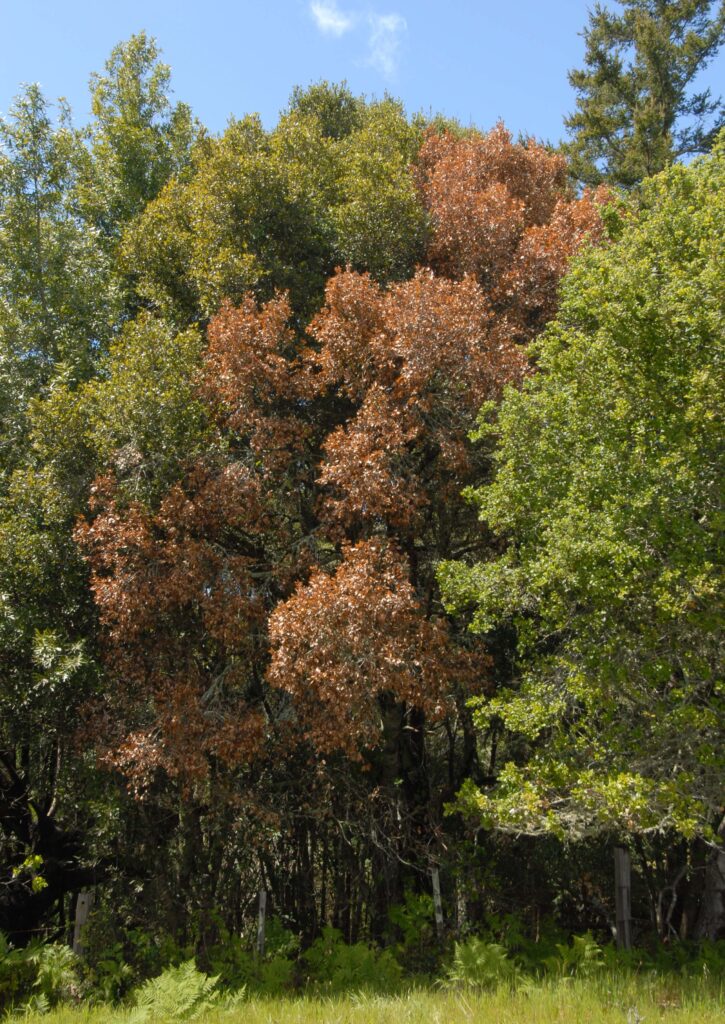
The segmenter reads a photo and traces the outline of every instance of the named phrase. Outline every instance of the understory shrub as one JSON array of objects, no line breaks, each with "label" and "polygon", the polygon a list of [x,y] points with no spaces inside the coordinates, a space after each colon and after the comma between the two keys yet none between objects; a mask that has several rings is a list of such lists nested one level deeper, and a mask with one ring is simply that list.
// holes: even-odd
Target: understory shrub
[{"label": "understory shrub", "polygon": [[221,928],[219,941],[207,951],[206,958],[212,973],[218,976],[220,988],[232,992],[242,989],[261,994],[277,994],[293,988],[296,977],[296,959],[300,944],[299,937],[286,927],[276,918],[270,918],[266,933],[265,954],[262,958],[252,951],[250,937],[233,933]]},{"label": "understory shrub", "polygon": [[518,972],[517,966],[509,957],[505,948],[501,945],[476,937],[472,937],[464,942],[455,942],[453,960],[446,973],[445,984],[449,986],[472,988],[489,989],[514,981]]},{"label": "understory shrub", "polygon": [[384,992],[394,991],[401,984],[402,968],[390,950],[379,951],[363,943],[346,945],[338,928],[324,927],[322,934],[302,956],[308,970],[308,981],[325,991],[334,993],[369,988]]},{"label": "understory shrub", "polygon": [[167,968],[161,975],[145,982],[134,994],[134,1008],[130,1017],[131,1024],[144,1024],[148,1022],[163,1021],[175,1022],[192,1021],[219,1002],[219,994],[217,987],[218,978],[208,976],[197,970],[192,959],[178,966]]},{"label": "understory shrub", "polygon": [[20,1006],[33,1010],[42,1011],[79,996],[78,959],[69,947],[61,944],[45,943],[40,939],[32,940],[25,948],[14,948],[4,935],[0,932],[0,1011]]},{"label": "understory shrub", "polygon": [[[267,955],[260,957],[250,949],[251,938],[222,933],[220,942],[205,953],[204,966],[208,974],[199,970],[193,959],[169,967],[143,983],[124,959],[124,945],[118,944],[95,958],[93,967],[84,964],[64,945],[33,942],[23,949],[14,949],[0,933],[0,1011],[43,1013],[64,1002],[79,1002],[82,993],[90,1003],[117,1004],[122,1001],[130,1007],[127,1024],[186,1024],[212,1008],[231,1009],[256,996],[283,997],[304,988],[312,996],[339,996],[357,992],[383,996],[401,991],[404,972],[393,951],[415,949],[419,932],[412,930],[397,946],[383,950],[361,943],[346,945],[340,931],[329,926],[301,956],[298,937],[277,922],[269,925]],[[602,947],[590,932],[573,936],[569,942],[554,941],[562,936],[545,934],[540,942],[523,938],[514,922],[489,921],[486,933],[454,943],[451,960],[439,975],[442,987],[483,992],[564,984],[569,989],[576,981],[597,987],[646,977],[655,985],[684,986],[714,982],[725,976],[725,943],[680,942],[650,950],[619,951],[611,944]],[[138,985],[128,994],[134,975]]]},{"label": "understory shrub", "polygon": [[579,936],[573,936],[570,944],[556,943],[557,955],[545,959],[544,964],[550,972],[561,977],[571,977],[576,976],[589,977],[605,967],[602,949],[589,931]]},{"label": "understory shrub", "polygon": [[393,945],[394,955],[406,974],[425,975],[433,975],[436,971],[441,952],[435,929],[434,906],[432,897],[428,893],[416,894],[407,891],[403,904],[395,905],[389,911],[389,921],[400,937]]}]

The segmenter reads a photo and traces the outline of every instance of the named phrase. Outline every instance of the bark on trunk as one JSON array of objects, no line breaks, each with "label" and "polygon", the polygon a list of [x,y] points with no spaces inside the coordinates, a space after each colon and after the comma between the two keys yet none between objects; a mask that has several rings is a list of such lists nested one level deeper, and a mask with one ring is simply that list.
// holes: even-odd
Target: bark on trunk
[{"label": "bark on trunk", "polygon": [[725,817],[723,817],[718,830],[718,836],[722,845],[720,849],[713,852],[707,863],[701,904],[694,935],[695,939],[708,939],[714,941],[725,937]]}]

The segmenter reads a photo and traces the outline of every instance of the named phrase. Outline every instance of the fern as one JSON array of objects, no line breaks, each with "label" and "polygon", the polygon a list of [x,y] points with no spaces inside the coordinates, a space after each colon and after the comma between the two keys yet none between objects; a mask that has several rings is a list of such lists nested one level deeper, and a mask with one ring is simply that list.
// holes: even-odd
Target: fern
[{"label": "fern", "polygon": [[4,935],[0,934],[0,1009],[9,1006],[23,1006],[41,1013],[64,1000],[77,997],[79,988],[77,971],[78,959],[69,947],[59,944],[48,944],[36,939],[23,948],[13,948]]},{"label": "fern", "polygon": [[342,992],[363,989],[374,989],[378,991],[393,991],[399,986],[402,974],[401,968],[390,950],[378,951],[362,943],[346,945],[339,930],[331,927],[324,927],[322,934],[303,956],[311,973],[311,980],[327,992]]},{"label": "fern", "polygon": [[556,944],[558,955],[544,959],[545,966],[553,973],[557,974],[561,977],[571,977],[575,976],[588,977],[600,970],[605,966],[603,951],[589,931],[579,936],[573,936],[571,945]]},{"label": "fern", "polygon": [[204,1013],[218,1002],[217,977],[209,977],[197,970],[192,959],[176,967],[170,967],[159,976],[146,982],[135,994],[135,1006],[129,1018],[130,1024],[142,1024],[153,1021],[192,1021]]},{"label": "fern", "polygon": [[506,949],[498,944],[474,937],[463,943],[455,943],[453,962],[447,973],[446,982],[449,986],[461,986],[479,988],[492,988],[504,983],[509,983],[515,979],[517,971],[515,964],[509,959]]},{"label": "fern", "polygon": [[40,996],[48,1000],[51,1006],[61,1001],[78,997],[79,986],[77,973],[78,965],[78,957],[69,947],[61,944],[49,944],[41,946],[35,959],[37,973],[34,985]]}]

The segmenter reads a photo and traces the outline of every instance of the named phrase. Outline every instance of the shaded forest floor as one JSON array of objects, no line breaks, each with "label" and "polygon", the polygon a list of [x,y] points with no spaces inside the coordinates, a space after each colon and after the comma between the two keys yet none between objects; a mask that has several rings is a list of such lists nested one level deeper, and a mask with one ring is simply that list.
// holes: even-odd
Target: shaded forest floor
[{"label": "shaded forest floor", "polygon": [[[384,1024],[464,1024],[468,1022],[490,1022],[494,1024],[652,1024],[657,1020],[676,1024],[714,1024],[725,1019],[725,983],[719,979],[671,979],[609,975],[591,979],[569,979],[557,982],[522,984],[514,991],[504,988],[485,993],[419,990],[393,997],[359,992],[344,997],[260,998],[246,1000],[237,996],[233,1004],[209,1011],[197,1019],[203,1024]],[[42,1016],[42,1024],[140,1024],[139,1010],[102,1006],[65,1007]],[[23,1014],[25,1024],[41,1024],[41,1016]]]}]

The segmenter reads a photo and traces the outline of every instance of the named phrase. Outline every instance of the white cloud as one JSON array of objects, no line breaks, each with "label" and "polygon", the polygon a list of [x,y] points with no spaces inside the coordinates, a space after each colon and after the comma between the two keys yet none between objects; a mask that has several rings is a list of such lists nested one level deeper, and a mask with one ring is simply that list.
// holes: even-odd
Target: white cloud
[{"label": "white cloud", "polygon": [[373,12],[363,13],[360,9],[344,11],[339,8],[337,0],[311,0],[308,8],[317,27],[322,33],[338,37],[367,22],[368,30],[368,54],[364,63],[374,68],[387,79],[393,77],[397,69],[402,38],[408,27],[405,18],[397,13],[380,14]]},{"label": "white cloud", "polygon": [[317,26],[323,33],[330,34],[338,37],[353,28],[355,21],[354,16],[343,12],[338,9],[336,0],[313,0],[310,5],[310,11]]},{"label": "white cloud", "polygon": [[386,77],[392,77],[397,69],[398,59],[402,36],[407,30],[407,22],[401,15],[394,13],[382,15],[372,13],[367,16],[370,27],[368,63]]}]

